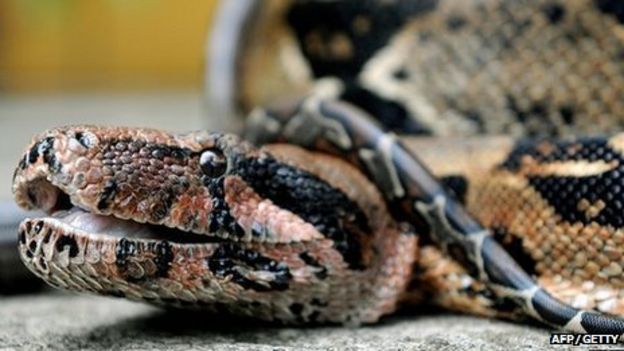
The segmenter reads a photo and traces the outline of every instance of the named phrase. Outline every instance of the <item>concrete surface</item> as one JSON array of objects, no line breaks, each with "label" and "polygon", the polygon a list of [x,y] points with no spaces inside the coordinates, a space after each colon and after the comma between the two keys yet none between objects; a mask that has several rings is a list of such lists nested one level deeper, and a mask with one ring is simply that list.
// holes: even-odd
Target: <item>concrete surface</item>
[{"label": "concrete surface", "polygon": [[42,294],[7,297],[0,296],[0,350],[41,350],[45,349],[68,350],[142,350],[151,349],[174,350],[347,350],[514,350],[528,349],[537,350],[550,349],[548,342],[549,332],[538,328],[457,315],[421,314],[415,311],[390,317],[376,325],[357,328],[331,327],[293,328],[268,325],[257,322],[229,320],[219,316],[209,316],[198,313],[185,313],[163,310],[146,305],[118,299],[56,292]]}]

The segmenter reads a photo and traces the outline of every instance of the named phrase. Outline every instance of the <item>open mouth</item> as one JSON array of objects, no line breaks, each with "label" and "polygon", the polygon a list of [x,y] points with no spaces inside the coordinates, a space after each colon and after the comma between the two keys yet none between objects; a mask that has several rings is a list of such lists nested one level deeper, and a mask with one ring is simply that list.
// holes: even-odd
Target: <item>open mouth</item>
[{"label": "open mouth", "polygon": [[45,180],[37,180],[30,184],[27,192],[29,200],[39,209],[44,211],[48,216],[37,219],[58,223],[69,229],[66,231],[74,235],[86,234],[119,239],[123,238],[136,240],[153,241],[166,241],[178,244],[195,244],[225,242],[226,240],[221,238],[223,233],[216,232],[212,235],[203,235],[161,225],[146,223],[140,223],[131,219],[123,219],[110,215],[96,214],[73,204],[69,195]]}]

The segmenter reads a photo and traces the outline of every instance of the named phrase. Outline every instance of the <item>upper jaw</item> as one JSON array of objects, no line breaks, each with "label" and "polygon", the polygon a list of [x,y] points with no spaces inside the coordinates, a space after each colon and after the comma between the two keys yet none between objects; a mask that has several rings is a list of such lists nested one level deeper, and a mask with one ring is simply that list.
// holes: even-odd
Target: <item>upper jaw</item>
[{"label": "upper jaw", "polygon": [[180,136],[150,129],[122,128],[110,128],[87,126],[77,126],[50,130],[35,138],[22,157],[14,175],[13,190],[16,203],[25,209],[38,209],[50,214],[62,210],[67,210],[75,206],[95,214],[108,215],[123,219],[130,219],[136,222],[162,225],[190,232],[207,233],[208,218],[212,209],[212,198],[203,182],[201,171],[195,161],[202,149],[215,146],[221,137],[208,133],[193,133]]}]

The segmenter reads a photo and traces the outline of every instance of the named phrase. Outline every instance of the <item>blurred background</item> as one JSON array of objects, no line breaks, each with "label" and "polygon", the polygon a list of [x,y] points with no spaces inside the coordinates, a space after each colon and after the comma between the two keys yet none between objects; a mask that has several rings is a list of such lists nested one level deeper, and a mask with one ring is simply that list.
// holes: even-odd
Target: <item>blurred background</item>
[{"label": "blurred background", "polygon": [[0,140],[0,200],[10,199],[11,174],[21,152],[33,134],[54,126],[81,123],[116,124],[162,128],[181,131],[205,127],[208,119],[202,98],[206,49],[213,17],[218,5],[218,0],[194,0],[176,1],[154,0],[46,0],[0,0],[0,129],[2,133]]}]

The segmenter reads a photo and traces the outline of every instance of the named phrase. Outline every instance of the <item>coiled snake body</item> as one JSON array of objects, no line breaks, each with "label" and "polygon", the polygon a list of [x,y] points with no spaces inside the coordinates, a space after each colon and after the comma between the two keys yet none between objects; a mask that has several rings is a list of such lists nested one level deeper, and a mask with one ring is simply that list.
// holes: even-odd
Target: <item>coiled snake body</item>
[{"label": "coiled snake body", "polygon": [[[581,133],[615,133],[622,123],[624,79],[622,22],[624,9],[615,1],[422,1],[406,2],[271,2],[259,9],[248,38],[258,34],[243,50],[237,96],[242,107],[269,106],[251,111],[247,137],[256,143],[283,141],[301,145],[271,144],[257,148],[233,135],[202,132],[179,135],[148,129],[82,126],[60,128],[43,133],[30,144],[15,173],[13,188],[19,206],[44,210],[52,216],[25,220],[19,228],[20,253],[28,268],[54,286],[182,307],[200,308],[292,323],[321,322],[359,323],[375,321],[405,303],[432,302],[454,310],[506,318],[532,317],[551,326],[577,332],[624,333],[624,322],[614,315],[623,314],[622,275],[624,139],[622,135],[515,142],[507,138],[414,139],[405,147],[394,134],[385,134],[369,114],[394,131],[452,136],[485,133],[557,137]],[[309,97],[268,104],[288,92],[305,92]]]}]

